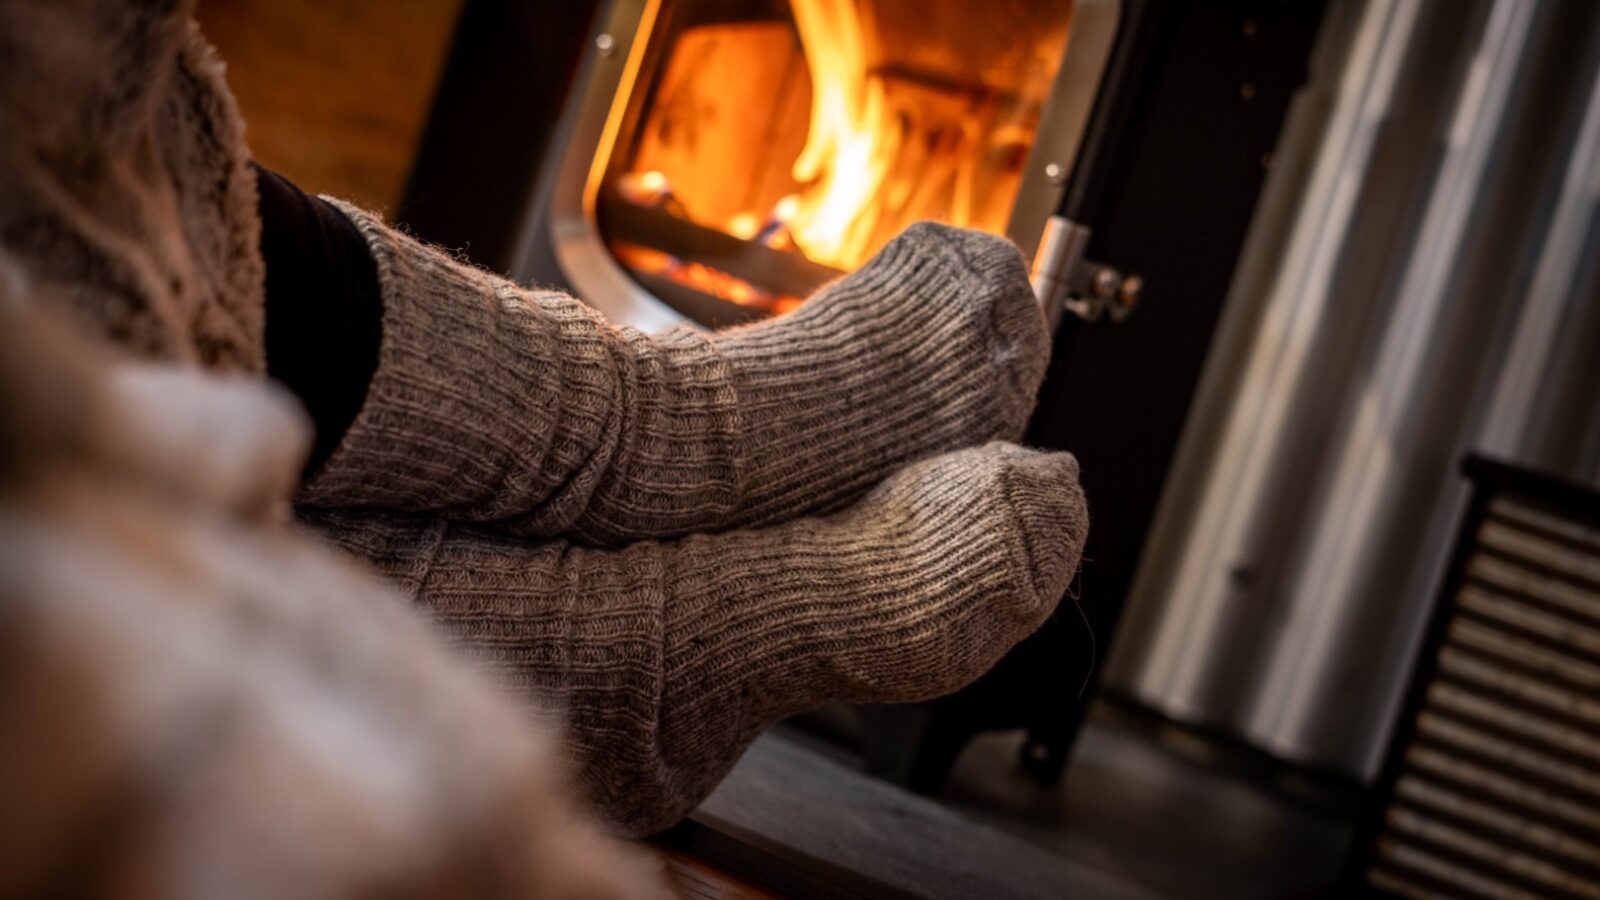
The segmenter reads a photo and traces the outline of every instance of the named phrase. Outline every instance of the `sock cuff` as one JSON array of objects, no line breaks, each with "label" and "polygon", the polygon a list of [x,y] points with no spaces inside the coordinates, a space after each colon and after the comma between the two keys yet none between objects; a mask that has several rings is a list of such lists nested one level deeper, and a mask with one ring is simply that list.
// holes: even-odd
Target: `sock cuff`
[{"label": "sock cuff", "polygon": [[362,409],[326,462],[308,481],[298,498],[304,506],[376,506],[437,513],[460,521],[492,522],[512,533],[534,536],[565,534],[587,543],[618,544],[639,537],[639,522],[651,522],[651,536],[684,533],[731,510],[745,485],[738,450],[743,429],[728,364],[709,336],[684,328],[653,336],[613,324],[582,302],[556,291],[528,290],[409,237],[352,205],[330,199],[361,231],[376,262],[383,309],[378,363]]},{"label": "sock cuff", "polygon": [[558,515],[549,502],[560,497],[559,507],[581,505],[595,485],[582,476],[586,461],[561,446],[564,432],[576,430],[598,457],[604,458],[625,373],[608,345],[615,342],[614,330],[598,313],[563,295],[528,291],[404,234],[350,204],[328,198],[361,231],[376,262],[383,308],[378,363],[364,404],[341,442],[303,488],[299,500],[309,506],[360,505],[429,510],[472,520]]}]

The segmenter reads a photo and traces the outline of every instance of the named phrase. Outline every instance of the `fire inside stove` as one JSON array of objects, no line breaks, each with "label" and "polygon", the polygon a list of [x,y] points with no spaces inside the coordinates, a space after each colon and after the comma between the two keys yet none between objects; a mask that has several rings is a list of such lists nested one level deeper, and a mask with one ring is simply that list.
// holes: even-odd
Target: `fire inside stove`
[{"label": "fire inside stove", "polygon": [[905,226],[924,218],[1005,234],[1043,110],[1063,57],[1073,0],[685,0],[664,6],[643,63],[644,80],[627,114],[596,200],[601,229],[613,254],[645,288],[703,321],[738,321],[786,311],[821,284],[860,265]]}]

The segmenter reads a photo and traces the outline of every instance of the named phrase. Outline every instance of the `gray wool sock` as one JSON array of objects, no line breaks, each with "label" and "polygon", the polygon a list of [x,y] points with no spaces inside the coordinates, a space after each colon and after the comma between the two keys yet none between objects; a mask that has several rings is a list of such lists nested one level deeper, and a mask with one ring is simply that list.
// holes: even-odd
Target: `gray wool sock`
[{"label": "gray wool sock", "polygon": [[1046,331],[1017,248],[991,235],[928,223],[912,226],[860,270],[825,288],[789,317],[710,335],[684,328],[653,336],[612,324],[583,303],[558,292],[525,290],[391,230],[366,213],[342,206],[366,236],[378,263],[385,310],[380,360],[364,407],[338,449],[301,494],[310,507],[376,506],[486,523],[523,536],[563,536],[602,545],[780,521],[797,515],[840,508],[905,462],[959,447],[1021,436],[1049,351]]},{"label": "gray wool sock", "polygon": [[845,512],[776,525],[610,550],[525,542],[502,533],[426,518],[347,510],[314,514],[309,520],[336,542],[372,562],[411,592],[442,626],[493,665],[520,694],[552,701],[566,713],[569,737],[589,791],[616,825],[630,834],[649,834],[675,821],[706,796],[762,728],[787,715],[828,702],[911,702],[949,692],[975,679],[1051,613],[1076,569],[1088,524],[1074,458],[996,443],[924,460],[891,476]]}]

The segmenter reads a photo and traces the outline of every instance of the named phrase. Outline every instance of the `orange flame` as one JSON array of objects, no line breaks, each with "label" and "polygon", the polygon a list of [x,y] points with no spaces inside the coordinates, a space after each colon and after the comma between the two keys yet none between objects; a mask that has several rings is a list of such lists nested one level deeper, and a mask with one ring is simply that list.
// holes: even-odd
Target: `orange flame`
[{"label": "orange flame", "polygon": [[[1061,60],[1071,19],[1072,0],[896,0],[788,0],[793,23],[763,18],[727,21],[718,13],[677,33],[652,89],[628,159],[613,183],[620,198],[778,251],[795,252],[838,271],[851,271],[911,222],[927,218],[1002,234],[1008,226],[1045,101]],[[694,250],[660,274],[736,302],[753,302],[752,287],[778,294],[803,292],[781,266],[768,275],[773,284],[713,283],[692,267]]]},{"label": "orange flame", "polygon": [[807,186],[786,221],[796,242],[809,259],[847,268],[859,261],[876,225],[874,199],[882,188],[896,153],[900,133],[887,122],[889,106],[883,81],[869,71],[862,18],[853,0],[793,0],[791,6],[812,82],[813,95],[806,143],[791,167],[794,179]]}]

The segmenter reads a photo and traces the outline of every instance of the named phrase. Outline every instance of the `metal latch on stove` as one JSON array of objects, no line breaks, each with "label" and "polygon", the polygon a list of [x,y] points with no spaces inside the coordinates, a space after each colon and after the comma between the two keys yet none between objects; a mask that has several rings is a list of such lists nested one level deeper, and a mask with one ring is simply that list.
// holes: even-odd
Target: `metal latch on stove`
[{"label": "metal latch on stove", "polygon": [[1059,325],[1066,312],[1071,312],[1086,322],[1095,322],[1105,318],[1112,322],[1120,322],[1130,314],[1137,303],[1143,288],[1143,280],[1138,274],[1125,274],[1114,267],[1084,258],[1084,251],[1091,232],[1088,227],[1058,215],[1047,220],[1032,266],[1031,280],[1035,293],[1044,309],[1052,331]]}]

